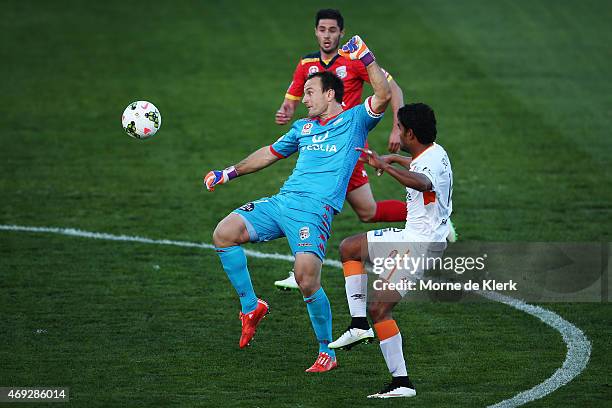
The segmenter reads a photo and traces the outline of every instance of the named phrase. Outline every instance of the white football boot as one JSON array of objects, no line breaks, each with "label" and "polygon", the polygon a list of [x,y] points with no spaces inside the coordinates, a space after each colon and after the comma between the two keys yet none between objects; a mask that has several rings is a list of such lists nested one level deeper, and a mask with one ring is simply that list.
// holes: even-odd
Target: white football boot
[{"label": "white football boot", "polygon": [[407,377],[393,377],[392,382],[388,384],[378,393],[370,395],[366,398],[379,398],[384,399],[391,398],[412,397],[416,396],[416,391],[414,386]]},{"label": "white football boot", "polygon": [[372,328],[366,330],[357,328],[348,328],[338,339],[328,345],[330,349],[340,349],[349,350],[353,347],[361,343],[370,343],[374,338],[374,334]]},{"label": "white football boot", "polygon": [[294,272],[295,271],[291,270],[287,278],[282,280],[275,281],[274,284],[278,289],[288,291],[288,290],[299,289],[299,287],[295,278]]}]

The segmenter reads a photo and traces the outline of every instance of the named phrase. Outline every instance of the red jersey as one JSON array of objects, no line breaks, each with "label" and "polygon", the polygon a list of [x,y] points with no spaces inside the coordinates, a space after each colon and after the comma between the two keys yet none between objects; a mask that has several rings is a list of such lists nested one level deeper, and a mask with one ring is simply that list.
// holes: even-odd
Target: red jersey
[{"label": "red jersey", "polygon": [[[337,75],[343,82],[344,86],[344,92],[343,105],[344,109],[349,109],[362,103],[361,99],[364,81],[370,83],[369,78],[366,68],[361,61],[351,60],[336,54],[331,60],[326,63],[321,59],[321,51],[304,56],[297,65],[293,75],[293,79],[286,93],[285,98],[292,100],[301,100],[304,93],[304,85],[309,75],[316,72],[325,71],[330,71]],[[383,70],[389,82],[392,78],[391,75]]]}]

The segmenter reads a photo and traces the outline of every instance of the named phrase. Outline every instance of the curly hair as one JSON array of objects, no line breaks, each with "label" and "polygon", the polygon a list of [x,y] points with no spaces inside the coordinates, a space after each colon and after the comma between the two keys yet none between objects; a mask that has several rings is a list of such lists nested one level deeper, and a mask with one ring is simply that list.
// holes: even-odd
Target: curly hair
[{"label": "curly hair", "polygon": [[428,144],[433,143],[436,139],[437,132],[436,127],[436,120],[434,112],[432,108],[426,104],[422,103],[413,103],[411,104],[407,104],[400,108],[397,113],[398,119],[405,129],[412,129],[418,141],[422,144]]}]

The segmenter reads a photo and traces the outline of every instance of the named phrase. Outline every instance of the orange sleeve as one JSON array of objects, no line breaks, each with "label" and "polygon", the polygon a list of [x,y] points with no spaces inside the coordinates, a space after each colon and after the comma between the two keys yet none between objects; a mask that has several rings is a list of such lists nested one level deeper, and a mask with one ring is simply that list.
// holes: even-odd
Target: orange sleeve
[{"label": "orange sleeve", "polygon": [[303,95],[303,89],[306,78],[305,71],[302,64],[300,59],[294,72],[292,81],[286,93],[285,98],[292,100],[300,100]]}]

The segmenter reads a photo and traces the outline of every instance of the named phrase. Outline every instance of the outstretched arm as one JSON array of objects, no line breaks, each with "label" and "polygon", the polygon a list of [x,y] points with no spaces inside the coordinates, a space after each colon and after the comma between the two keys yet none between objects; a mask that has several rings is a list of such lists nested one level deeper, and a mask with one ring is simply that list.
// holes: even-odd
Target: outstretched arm
[{"label": "outstretched arm", "polygon": [[234,166],[239,175],[244,175],[258,171],[270,165],[279,160],[279,157],[273,154],[270,149],[270,146],[265,146],[252,153],[244,159]]},{"label": "outstretched arm", "polygon": [[215,186],[219,184],[224,184],[237,177],[258,171],[272,164],[281,158],[272,153],[269,146],[265,146],[252,153],[237,164],[220,171],[218,170],[214,170],[207,173],[204,177],[204,183],[209,191],[214,191]]},{"label": "outstretched arm", "polygon": [[367,154],[367,159],[362,159],[374,168],[386,172],[397,180],[403,185],[410,188],[420,191],[430,191],[433,187],[430,179],[423,174],[403,169],[396,168],[390,163],[380,158],[376,152],[369,149],[359,148],[355,149]]},{"label": "outstretched arm", "polygon": [[383,170],[400,182],[404,186],[420,191],[430,191],[432,188],[432,184],[429,178],[423,174],[403,169],[396,168],[388,164]]},{"label": "outstretched arm", "polygon": [[397,154],[391,154],[387,155],[381,156],[379,158],[384,161],[390,164],[396,163],[400,165],[405,168],[409,169],[412,159],[413,158],[409,156],[405,156]]}]

